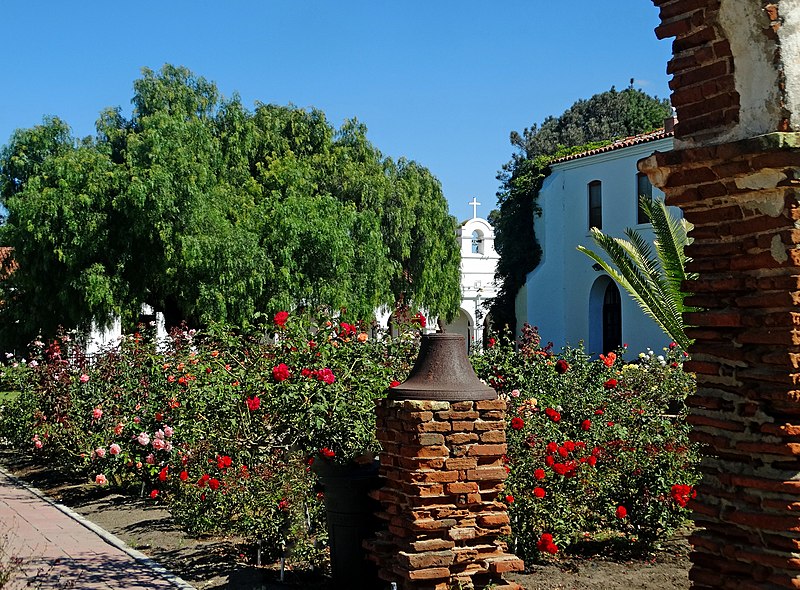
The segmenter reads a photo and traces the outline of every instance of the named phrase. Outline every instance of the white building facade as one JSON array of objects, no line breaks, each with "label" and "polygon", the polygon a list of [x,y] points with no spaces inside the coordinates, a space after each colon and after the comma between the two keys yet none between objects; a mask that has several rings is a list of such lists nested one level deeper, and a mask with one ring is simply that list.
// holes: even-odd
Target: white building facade
[{"label": "white building facade", "polygon": [[462,298],[459,312],[452,322],[445,325],[445,332],[463,334],[466,340],[468,352],[482,348],[491,325],[491,320],[485,304],[497,295],[497,285],[495,281],[495,272],[499,257],[494,246],[494,230],[487,220],[477,216],[477,206],[481,204],[473,198],[473,217],[462,224],[457,231],[461,254],[461,290]]},{"label": "white building facade", "polygon": [[602,254],[590,235],[590,227],[596,227],[615,237],[624,237],[625,228],[634,228],[651,244],[654,238],[651,225],[638,207],[639,194],[648,194],[661,199],[664,194],[651,186],[646,176],[638,173],[636,163],[656,151],[670,151],[673,145],[672,132],[660,131],[623,140],[606,147],[561,159],[553,163],[550,174],[545,180],[539,194],[542,215],[534,220],[535,233],[542,248],[542,260],[528,276],[516,299],[517,334],[525,322],[538,327],[543,342],[553,341],[555,347],[584,345],[587,352],[598,355],[625,344],[634,352],[661,348],[670,341],[656,323],[644,314],[636,303],[591,259],[576,249],[579,244]]}]

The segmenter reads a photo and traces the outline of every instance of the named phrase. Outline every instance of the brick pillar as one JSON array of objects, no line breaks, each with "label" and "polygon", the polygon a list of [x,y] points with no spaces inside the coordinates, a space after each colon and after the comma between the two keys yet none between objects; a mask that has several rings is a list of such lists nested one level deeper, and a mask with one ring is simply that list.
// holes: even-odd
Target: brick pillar
[{"label": "brick pillar", "polygon": [[[503,496],[503,483],[507,475],[503,460],[505,452],[505,401],[497,399],[493,391],[480,383],[466,360],[464,336],[435,334],[425,336],[420,357],[425,354],[426,340],[452,336],[458,339],[456,347],[475,381],[492,399],[455,400],[391,399],[380,400],[377,405],[377,433],[383,448],[380,471],[385,485],[372,494],[383,505],[379,517],[386,522],[386,529],[367,545],[371,559],[377,563],[381,579],[397,583],[399,590],[449,590],[453,588],[473,589],[522,590],[519,585],[504,581],[502,573],[523,570],[524,562],[507,552],[506,544],[498,538],[511,532]],[[458,373],[462,368],[433,363],[434,369],[429,384],[436,388],[437,373],[448,370]],[[419,360],[410,378],[401,387],[414,383],[419,366]],[[442,394],[440,390],[430,392],[431,397]]]},{"label": "brick pillar", "polygon": [[668,66],[678,120],[675,129],[675,151],[655,154],[638,165],[665,192],[668,204],[680,206],[692,225],[689,269],[700,275],[684,287],[693,294],[686,302],[703,310],[686,314],[687,332],[695,341],[685,369],[697,373],[698,393],[689,399],[692,439],[704,445],[698,498],[691,504],[700,531],[693,535],[690,578],[694,588],[800,588],[800,244],[800,134],[791,132],[800,129],[800,0],[652,0],[660,9],[662,24],[655,31],[659,37],[674,36],[673,57]]},{"label": "brick pillar", "polygon": [[693,545],[691,578],[696,588],[800,588],[800,388],[800,242],[798,189],[800,173],[800,134],[774,133],[750,140],[658,154],[640,163],[640,168],[662,183],[670,204],[682,207],[686,219],[695,225],[687,255],[695,259],[687,267],[701,277],[684,285],[692,294],[685,303],[704,310],[685,314],[689,337],[696,339],[684,369],[697,373],[698,393],[687,400],[693,440],[706,446],[701,466],[703,478],[692,506],[700,531],[690,539]]}]

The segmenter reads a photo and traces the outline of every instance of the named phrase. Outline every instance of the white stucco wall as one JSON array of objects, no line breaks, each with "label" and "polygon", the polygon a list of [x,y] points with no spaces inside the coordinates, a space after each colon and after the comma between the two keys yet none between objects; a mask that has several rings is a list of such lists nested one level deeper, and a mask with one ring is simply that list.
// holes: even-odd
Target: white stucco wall
[{"label": "white stucco wall", "polygon": [[[638,229],[650,242],[653,236],[650,224],[637,225],[637,161],[655,151],[669,151],[672,147],[672,139],[668,138],[577,159],[554,165],[540,192],[539,201],[544,214],[534,221],[536,234],[544,252],[538,267],[528,275],[525,288],[518,297],[519,307],[525,310],[524,315],[518,313],[518,331],[524,321],[538,327],[543,343],[552,341],[557,348],[584,343],[588,352],[601,354],[602,341],[591,337],[589,304],[592,285],[606,273],[592,269],[594,262],[575,248],[580,244],[597,251],[588,229],[588,183],[595,180],[602,181],[603,232],[622,237],[626,227]],[[670,341],[654,322],[644,315],[627,293],[620,289],[622,304],[622,342],[628,344],[632,355],[650,347],[658,351]],[[653,197],[663,197],[662,193],[654,188]]]}]

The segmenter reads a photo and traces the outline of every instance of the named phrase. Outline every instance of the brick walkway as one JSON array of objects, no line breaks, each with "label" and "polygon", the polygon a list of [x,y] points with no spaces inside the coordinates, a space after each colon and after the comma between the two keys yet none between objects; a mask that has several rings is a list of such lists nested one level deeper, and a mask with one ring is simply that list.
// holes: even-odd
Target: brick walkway
[{"label": "brick walkway", "polygon": [[44,498],[38,491],[29,489],[0,468],[0,572],[12,557],[23,558],[4,590],[21,590],[27,588],[93,590],[110,590],[193,589],[189,585],[170,573],[142,554],[126,546],[122,541],[71,511]]}]

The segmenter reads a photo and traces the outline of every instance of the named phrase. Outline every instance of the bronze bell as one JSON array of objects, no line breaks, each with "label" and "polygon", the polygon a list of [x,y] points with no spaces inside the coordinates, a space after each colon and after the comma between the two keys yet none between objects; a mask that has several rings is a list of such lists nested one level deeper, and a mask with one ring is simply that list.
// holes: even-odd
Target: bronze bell
[{"label": "bronze bell", "polygon": [[462,401],[496,399],[497,395],[494,390],[479,380],[466,355],[466,344],[464,335],[448,333],[432,333],[423,335],[419,355],[409,376],[402,384],[390,389],[388,395],[389,399],[400,400],[409,399],[443,401]]}]

